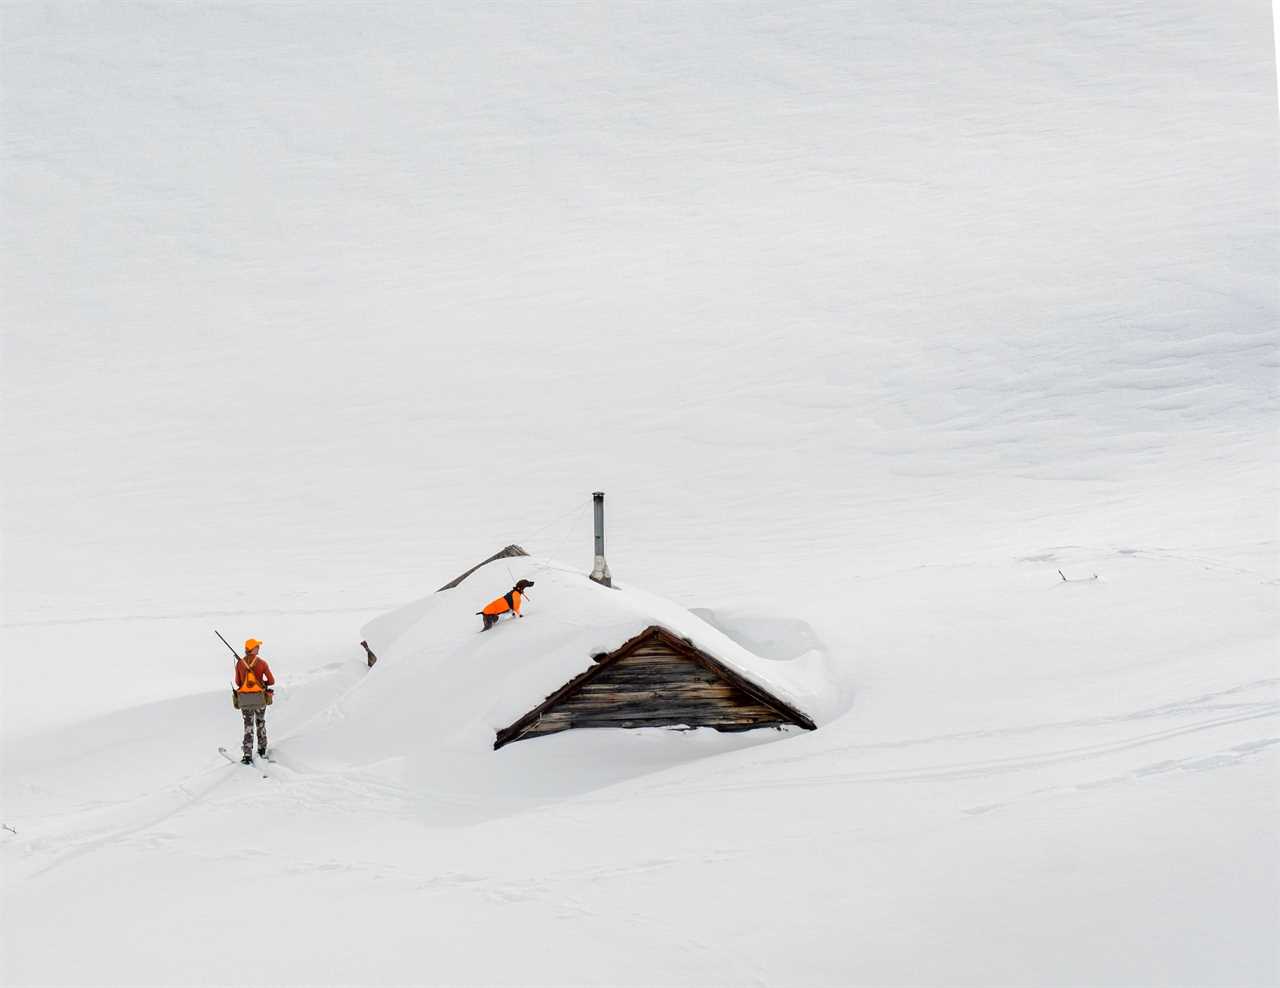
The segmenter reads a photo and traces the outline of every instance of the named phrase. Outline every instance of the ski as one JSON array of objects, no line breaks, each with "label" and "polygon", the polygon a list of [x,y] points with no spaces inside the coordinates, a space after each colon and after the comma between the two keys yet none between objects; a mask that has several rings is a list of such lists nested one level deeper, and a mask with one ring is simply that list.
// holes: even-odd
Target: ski
[{"label": "ski", "polygon": [[[243,764],[240,759],[235,757],[224,747],[219,747],[218,752],[231,763],[237,765]],[[255,763],[243,767],[256,768],[265,780],[271,777]]]}]

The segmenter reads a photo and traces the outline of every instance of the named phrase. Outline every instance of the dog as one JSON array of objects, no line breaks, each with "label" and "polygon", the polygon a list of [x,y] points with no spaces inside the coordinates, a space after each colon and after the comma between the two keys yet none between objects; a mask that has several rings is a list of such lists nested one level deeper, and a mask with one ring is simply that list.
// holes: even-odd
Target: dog
[{"label": "dog", "polygon": [[526,589],[535,585],[533,581],[520,579],[510,591],[486,605],[477,615],[482,617],[482,631],[486,631],[495,625],[503,614],[510,613],[517,617],[522,617],[521,608],[523,599],[527,596]]}]

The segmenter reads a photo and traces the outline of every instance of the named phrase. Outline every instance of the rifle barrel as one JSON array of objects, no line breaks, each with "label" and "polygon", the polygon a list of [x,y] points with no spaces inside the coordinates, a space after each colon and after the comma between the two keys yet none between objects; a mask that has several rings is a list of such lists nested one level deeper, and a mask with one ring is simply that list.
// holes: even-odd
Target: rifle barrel
[{"label": "rifle barrel", "polygon": [[230,643],[214,628],[216,634],[219,638],[238,659],[242,658]]}]

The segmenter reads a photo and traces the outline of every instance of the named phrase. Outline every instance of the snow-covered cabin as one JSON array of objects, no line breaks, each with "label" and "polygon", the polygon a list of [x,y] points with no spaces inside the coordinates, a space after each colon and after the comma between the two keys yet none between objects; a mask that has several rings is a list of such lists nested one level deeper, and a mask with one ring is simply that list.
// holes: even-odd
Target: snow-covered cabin
[{"label": "snow-covered cabin", "polygon": [[[779,657],[765,658],[708,621],[670,601],[626,585],[604,588],[582,573],[544,559],[504,551],[441,590],[369,623],[363,633],[381,660],[374,677],[384,675],[421,697],[421,714],[440,733],[454,739],[475,738],[482,725],[493,747],[578,728],[706,727],[725,732],[777,727],[812,730],[831,692],[824,653],[806,645]],[[520,579],[534,580],[521,619],[505,617],[492,630],[483,633],[477,611]]]}]

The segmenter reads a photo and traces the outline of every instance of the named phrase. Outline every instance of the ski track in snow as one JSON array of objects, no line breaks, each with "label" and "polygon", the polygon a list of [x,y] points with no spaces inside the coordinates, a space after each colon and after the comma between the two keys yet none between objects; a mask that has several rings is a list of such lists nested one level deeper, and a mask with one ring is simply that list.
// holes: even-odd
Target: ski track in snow
[{"label": "ski track in snow", "polygon": [[[723,767],[718,776],[746,776],[750,781],[709,786],[683,781],[625,784],[575,798],[575,803],[628,803],[638,799],[780,789],[959,780],[1041,770],[1054,764],[1073,766],[1187,736],[1280,717],[1280,701],[1274,699],[1280,679],[1271,678],[1123,715],[835,747],[790,756],[767,748],[770,758]],[[217,794],[234,778],[216,768],[213,782],[198,784],[209,771],[125,802],[68,810],[73,830],[46,830],[20,842],[37,854],[50,845],[59,846],[55,860],[31,874],[36,877],[105,845],[135,840]],[[288,806],[299,812],[331,811],[344,804],[412,816],[409,806],[424,795],[442,801],[460,798],[446,793],[412,793],[406,787],[379,782],[357,769],[338,771],[297,771],[278,756],[267,762],[254,761],[254,774],[284,786],[284,790],[246,797],[238,792],[229,798],[243,805]],[[1176,717],[1197,717],[1197,721],[1102,742],[978,760],[914,763],[911,767],[817,775],[794,771],[796,766],[837,756],[844,762],[868,755],[898,755],[911,749],[1003,738],[1024,738],[1041,734],[1093,733],[1097,728]],[[1194,755],[1135,764],[1120,774],[1090,775],[1071,784],[1027,790],[1023,799],[1131,782],[1173,771],[1203,771],[1229,767],[1280,744],[1280,736],[1261,736],[1226,746],[1201,745]],[[85,816],[130,817],[129,825],[97,824],[85,834]],[[987,813],[1011,804],[1006,801],[966,808],[967,813]],[[1258,700],[1243,699],[1242,694],[1272,697]],[[1240,698],[1240,702],[1222,703],[1225,698]],[[244,767],[228,764],[233,773]]]},{"label": "ski track in snow", "polygon": [[[648,6],[317,4],[306,5],[0,5],[3,399],[0,980],[7,984],[878,985],[1279,985],[1280,642],[1280,218],[1274,25],[1265,5],[1115,0]],[[481,639],[459,623],[366,667],[359,629],[513,541],[546,558],[547,585],[591,569],[591,490],[608,491],[608,557],[617,581],[697,611],[768,666],[821,658],[831,674],[818,731],[722,736],[698,732],[568,732],[492,751],[488,716],[502,703],[527,709],[560,685],[530,674],[545,658],[575,669],[590,656],[519,653],[519,642],[585,640],[596,617],[534,593],[526,619]],[[249,773],[216,755],[241,737],[218,630],[259,639],[282,684],[268,721],[274,760]],[[227,926],[253,896],[264,904],[270,949],[228,968]]]}]

